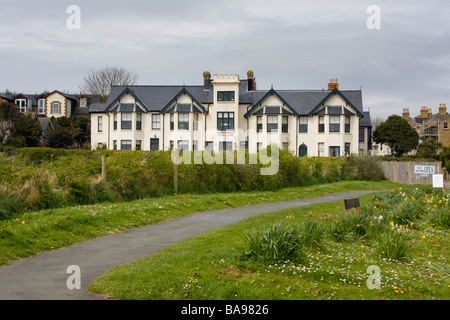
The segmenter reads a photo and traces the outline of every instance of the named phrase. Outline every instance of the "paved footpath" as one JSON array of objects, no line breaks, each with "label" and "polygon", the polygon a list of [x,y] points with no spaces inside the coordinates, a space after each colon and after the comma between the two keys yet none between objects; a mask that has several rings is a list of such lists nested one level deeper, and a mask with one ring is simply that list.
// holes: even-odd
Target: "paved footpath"
[{"label": "paved footpath", "polygon": [[[349,191],[317,197],[291,201],[268,203],[237,208],[202,212],[156,224],[126,231],[119,234],[107,236],[39,254],[33,257],[13,262],[9,265],[0,267],[0,300],[105,300],[104,296],[88,293],[87,288],[94,278],[119,265],[134,261],[157,253],[164,248],[200,234],[235,223],[245,218],[278,210],[324,202],[353,198],[375,191]],[[72,265],[79,266],[81,278],[81,289],[68,289],[67,281],[73,272],[67,273],[67,268]]]}]

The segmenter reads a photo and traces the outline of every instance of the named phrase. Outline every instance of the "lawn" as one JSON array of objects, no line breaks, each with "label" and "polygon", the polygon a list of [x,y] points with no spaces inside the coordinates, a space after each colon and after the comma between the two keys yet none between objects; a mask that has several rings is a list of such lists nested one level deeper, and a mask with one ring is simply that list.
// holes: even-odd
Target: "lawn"
[{"label": "lawn", "polygon": [[[341,201],[294,208],[261,215],[243,220],[233,225],[201,235],[165,249],[158,254],[116,268],[97,278],[90,291],[106,295],[111,299],[132,300],[285,300],[362,300],[446,300],[450,299],[449,234],[449,195],[437,189],[419,187],[397,188],[374,195],[361,196],[361,208],[357,211],[343,212]],[[287,230],[298,232],[301,246],[285,245],[295,238]],[[261,242],[269,243],[264,249],[277,248],[277,254],[261,254]],[[278,237],[291,240],[280,241],[281,247],[275,247]],[[261,241],[250,241],[256,237]]]},{"label": "lawn", "polygon": [[6,264],[10,261],[28,257],[44,251],[48,251],[72,244],[142,226],[152,224],[201,211],[220,209],[277,201],[291,200],[322,195],[335,192],[354,190],[380,190],[390,188],[397,185],[386,181],[375,182],[359,181],[342,181],[340,182],[282,189],[275,191],[267,191],[207,194],[182,194],[124,202],[74,206],[15,214],[12,218],[0,221],[0,265]]}]

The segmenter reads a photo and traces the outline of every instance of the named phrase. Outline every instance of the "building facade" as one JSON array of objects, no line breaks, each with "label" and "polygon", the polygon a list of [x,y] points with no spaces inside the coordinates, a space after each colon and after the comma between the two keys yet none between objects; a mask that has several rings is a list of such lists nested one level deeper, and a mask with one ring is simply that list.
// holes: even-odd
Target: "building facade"
[{"label": "building facade", "polygon": [[[370,149],[370,114],[363,111],[362,96],[361,90],[339,90],[339,83],[331,78],[327,89],[315,90],[257,90],[253,71],[248,71],[246,79],[239,79],[239,75],[229,74],[215,74],[212,78],[210,72],[203,72],[203,85],[185,86],[113,86],[105,104],[91,104],[89,111],[91,118],[91,148],[159,150],[189,150],[232,151],[246,148],[251,154],[273,143],[287,149],[299,156],[340,156],[365,153]],[[362,118],[369,119],[365,126],[360,127]],[[361,142],[361,127],[367,137]]]},{"label": "building facade", "polygon": [[442,143],[443,146],[450,146],[450,132],[449,128],[450,118],[450,114],[447,113],[447,109],[446,104],[439,104],[438,112],[433,114],[432,109],[426,106],[422,106],[420,110],[420,114],[418,116],[411,118],[410,115],[409,108],[404,108],[402,115],[403,119],[407,120],[412,127],[418,132],[420,142],[427,141],[425,140],[432,139]]}]

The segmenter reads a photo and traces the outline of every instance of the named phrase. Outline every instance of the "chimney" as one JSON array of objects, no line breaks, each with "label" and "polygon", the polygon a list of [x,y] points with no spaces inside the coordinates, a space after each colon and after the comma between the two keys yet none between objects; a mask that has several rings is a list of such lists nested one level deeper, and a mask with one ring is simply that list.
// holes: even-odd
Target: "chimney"
[{"label": "chimney", "polygon": [[422,106],[421,109],[420,113],[420,117],[427,118],[428,116],[428,107],[424,106]]},{"label": "chimney", "polygon": [[330,91],[335,89],[339,89],[339,83],[338,83],[336,78],[334,79],[329,79],[328,87],[328,91],[329,89]]},{"label": "chimney", "polygon": [[203,89],[206,90],[210,90],[210,81],[211,75],[209,71],[205,71],[204,73],[203,71],[204,85]]},{"label": "chimney", "polygon": [[431,118],[433,114],[432,113],[432,109],[430,108],[428,108],[428,117]]},{"label": "chimney", "polygon": [[255,90],[256,90],[256,81],[254,77],[254,74],[252,70],[249,70],[247,73],[248,87],[249,88],[247,88],[249,92]]},{"label": "chimney", "polygon": [[440,104],[439,107],[439,115],[447,115],[446,106],[446,104]]},{"label": "chimney", "polygon": [[408,120],[409,122],[410,117],[409,108],[403,108],[403,112],[402,115],[403,119]]}]

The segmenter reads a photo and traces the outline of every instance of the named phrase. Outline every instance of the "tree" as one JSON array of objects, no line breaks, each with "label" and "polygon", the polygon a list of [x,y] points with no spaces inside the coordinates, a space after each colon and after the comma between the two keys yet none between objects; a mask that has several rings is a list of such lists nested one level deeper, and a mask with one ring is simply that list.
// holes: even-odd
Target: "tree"
[{"label": "tree", "polygon": [[48,141],[49,147],[54,148],[65,148],[73,145],[74,142],[73,139],[71,131],[67,127],[59,126],[55,126],[55,128],[49,130]]},{"label": "tree", "polygon": [[42,131],[38,123],[30,114],[26,115],[20,113],[17,106],[12,103],[4,102],[0,104],[0,143],[2,143],[16,147],[37,147],[41,145],[41,141]]},{"label": "tree", "polygon": [[94,95],[98,98],[96,102],[106,102],[111,86],[118,85],[124,86],[129,85],[134,85],[138,79],[136,74],[121,67],[109,67],[107,66],[102,68],[92,70],[90,73],[83,77],[83,82],[79,87],[82,92],[86,94]]},{"label": "tree", "polygon": [[417,132],[409,125],[408,121],[397,115],[390,115],[386,121],[377,126],[373,133],[373,138],[376,143],[382,143],[388,145],[391,149],[396,157],[399,157],[408,152],[416,148],[419,142],[419,136]]},{"label": "tree", "polygon": [[438,156],[440,149],[444,146],[439,142],[433,139],[427,139],[427,140],[423,142],[418,145],[416,155],[417,157],[426,158],[430,158],[439,159],[439,154]]}]

